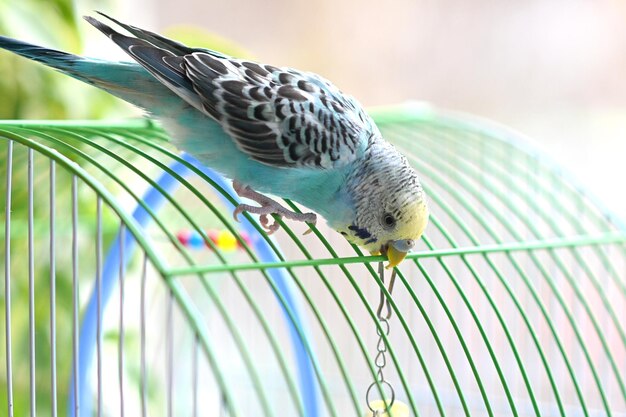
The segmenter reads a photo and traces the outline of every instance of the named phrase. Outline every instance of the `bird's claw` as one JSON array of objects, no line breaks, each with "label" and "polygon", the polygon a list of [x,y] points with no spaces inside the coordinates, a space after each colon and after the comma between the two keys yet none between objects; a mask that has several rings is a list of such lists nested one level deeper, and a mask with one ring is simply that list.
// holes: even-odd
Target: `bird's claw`
[{"label": "bird's claw", "polygon": [[260,222],[261,226],[265,229],[268,235],[270,235],[277,231],[280,227],[279,221],[277,220],[283,217],[279,214],[275,214],[279,218],[274,220],[270,225],[268,214],[263,214],[261,215],[260,216]]},{"label": "bird's claw", "polygon": [[239,223],[241,222],[238,217],[244,210],[243,209],[240,204],[234,209],[233,213],[233,217],[235,221]]},{"label": "bird's claw", "polygon": [[263,214],[259,216],[260,223],[263,228],[267,229],[268,227],[269,220],[267,214]]},{"label": "bird's claw", "polygon": [[304,221],[309,225],[309,229],[304,232],[303,235],[307,235],[313,232],[313,231],[316,226],[317,221],[317,217],[315,214],[311,213],[307,213],[305,214],[311,218],[307,220]]},{"label": "bird's claw", "polygon": [[[233,181],[233,188],[240,197],[248,198],[260,204],[260,206],[253,206],[245,204],[240,204],[234,209],[233,216],[235,221],[239,222],[238,215],[245,211],[250,213],[259,215],[260,225],[266,230],[268,235],[270,235],[277,231],[280,227],[279,221],[283,218],[304,222],[315,226],[318,217],[313,213],[296,213],[285,208],[275,201],[253,190],[248,186],[243,185],[237,181]],[[271,224],[269,215],[275,215],[274,220]],[[305,234],[311,233],[312,229],[309,229]]]},{"label": "bird's claw", "polygon": [[[235,221],[240,222],[238,217],[242,212],[247,212],[255,214],[259,214],[259,222],[263,229],[265,229],[268,235],[275,233],[280,227],[280,220],[284,218],[304,222],[310,225],[309,229],[302,234],[306,235],[311,233],[317,222],[317,216],[313,213],[295,213],[281,207],[277,209],[276,207],[265,206],[257,207],[244,204],[240,204],[233,210],[233,217]],[[270,219],[269,215],[274,215],[273,222]]]}]

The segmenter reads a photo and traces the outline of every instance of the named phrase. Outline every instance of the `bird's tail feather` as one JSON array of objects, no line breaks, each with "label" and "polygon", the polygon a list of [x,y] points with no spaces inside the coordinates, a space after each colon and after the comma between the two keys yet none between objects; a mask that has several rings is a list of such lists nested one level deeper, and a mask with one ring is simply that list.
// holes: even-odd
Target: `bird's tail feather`
[{"label": "bird's tail feather", "polygon": [[0,36],[0,48],[48,66],[79,80],[104,90],[126,101],[150,111],[154,111],[154,104],[164,100],[180,100],[177,96],[159,82],[143,68],[139,64],[128,62],[117,62],[87,58],[56,50],[31,44],[4,36]]},{"label": "bird's tail feather", "polygon": [[68,74],[87,82],[80,74],[72,74],[73,68],[80,58],[74,55],[56,50],[43,47],[31,44],[15,39],[3,36],[0,36],[0,48],[7,50],[16,54],[54,68]]}]

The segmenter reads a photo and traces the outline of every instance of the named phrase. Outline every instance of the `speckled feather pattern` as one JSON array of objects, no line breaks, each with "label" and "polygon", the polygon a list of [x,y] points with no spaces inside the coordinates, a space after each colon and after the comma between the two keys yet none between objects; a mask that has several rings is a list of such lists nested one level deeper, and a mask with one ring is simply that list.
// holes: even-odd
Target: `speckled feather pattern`
[{"label": "speckled feather pattern", "polygon": [[215,57],[203,52],[197,52],[183,57],[178,63],[192,83],[194,90],[202,99],[202,110],[217,120],[236,142],[240,149],[258,161],[277,166],[294,167],[303,166],[326,169],[344,165],[355,159],[359,145],[372,135],[371,122],[358,105],[331,84],[315,74],[301,72],[287,68],[279,68],[247,61]]},{"label": "speckled feather pattern", "polygon": [[308,167],[325,169],[340,167],[356,159],[377,128],[356,100],[344,94],[331,83],[316,74],[231,58],[213,51],[189,48],[150,32],[117,22],[140,38],[125,36],[96,20],[87,19],[107,35],[153,75],[183,99],[219,123],[241,150],[259,162],[282,167]]}]

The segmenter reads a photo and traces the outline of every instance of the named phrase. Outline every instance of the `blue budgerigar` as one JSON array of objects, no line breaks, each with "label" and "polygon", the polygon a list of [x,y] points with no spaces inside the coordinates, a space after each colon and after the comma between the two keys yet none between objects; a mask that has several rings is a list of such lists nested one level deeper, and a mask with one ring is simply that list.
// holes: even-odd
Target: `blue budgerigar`
[{"label": "blue budgerigar", "polygon": [[264,227],[273,232],[279,226],[269,221],[268,215],[274,214],[288,219],[316,224],[316,215],[294,213],[261,193],[266,193],[294,200],[322,215],[332,227],[352,242],[374,253],[385,253],[389,259],[389,266],[396,266],[422,235],[428,220],[428,212],[424,193],[417,176],[403,155],[383,139],[377,127],[358,102],[318,75],[289,68],[281,68],[233,58],[211,50],[189,47],[149,31],[128,25],[104,15],[133,36],[124,35],[92,17],[85,18],[131,56],[135,62],[115,62],[81,57],[0,36],[0,47],[42,63],[99,88],[144,109],[161,122],[172,137],[176,146],[233,180],[234,188],[240,196],[256,201],[260,206],[240,205],[234,212],[235,217],[243,211],[259,214]]}]

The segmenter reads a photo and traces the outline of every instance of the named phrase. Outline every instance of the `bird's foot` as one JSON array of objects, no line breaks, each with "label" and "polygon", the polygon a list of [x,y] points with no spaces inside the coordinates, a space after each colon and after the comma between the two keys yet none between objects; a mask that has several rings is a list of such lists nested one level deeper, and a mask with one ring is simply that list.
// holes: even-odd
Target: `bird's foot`
[{"label": "bird's foot", "polygon": [[[237,181],[233,181],[233,188],[240,197],[250,199],[260,204],[260,207],[243,204],[238,205],[233,212],[234,219],[239,222],[238,215],[245,211],[251,213],[260,215],[260,223],[263,228],[266,229],[268,234],[272,234],[279,229],[280,225],[277,218],[271,223],[268,216],[273,214],[281,218],[309,223],[315,225],[317,221],[317,216],[313,213],[297,213],[287,209],[274,200],[253,190],[248,186],[243,185]],[[311,233],[312,229],[309,229],[305,234]]]}]

